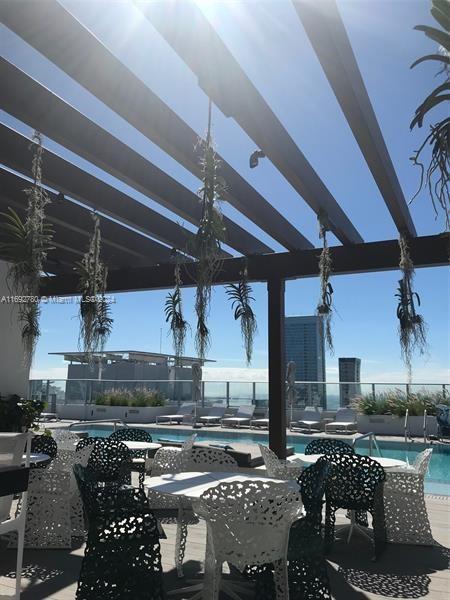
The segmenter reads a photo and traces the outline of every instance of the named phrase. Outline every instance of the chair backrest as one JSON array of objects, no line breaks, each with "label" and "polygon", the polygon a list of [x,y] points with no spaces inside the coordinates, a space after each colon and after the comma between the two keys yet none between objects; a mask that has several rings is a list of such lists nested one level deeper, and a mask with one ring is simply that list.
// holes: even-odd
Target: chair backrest
[{"label": "chair backrest", "polygon": [[314,526],[319,527],[322,521],[322,509],[324,501],[327,480],[331,467],[326,457],[321,457],[317,462],[304,470],[297,481],[299,485],[303,504],[305,508],[307,518],[310,519]]},{"label": "chair backrest", "polygon": [[367,510],[373,507],[376,492],[378,488],[386,479],[385,471],[379,463],[367,456],[352,454],[335,453],[327,455],[326,459],[330,466],[326,484],[326,498],[335,506],[343,508],[359,510]]},{"label": "chair backrest", "polygon": [[238,470],[238,463],[234,458],[221,449],[208,447],[197,447],[192,449],[189,461],[187,466],[187,470],[192,471],[211,471],[222,472]]},{"label": "chair backrest", "polygon": [[416,473],[421,476],[424,477],[427,471],[433,450],[429,448],[418,454],[414,462],[413,466]]},{"label": "chair backrest", "polygon": [[[58,450],[58,446],[57,443],[53,437],[45,435],[37,435],[33,437],[31,444],[31,451],[34,453],[39,453],[48,455],[52,459],[56,458]],[[36,463],[36,468],[42,468],[42,464],[41,466],[40,463]]]},{"label": "chair backrest", "polygon": [[305,407],[305,409],[300,412],[299,420],[315,420],[319,422],[320,422],[322,416],[320,411],[315,407]]},{"label": "chair backrest", "polygon": [[55,429],[53,432],[53,437],[57,444],[59,450],[74,451],[78,442],[80,438],[76,434],[71,431],[67,429]]},{"label": "chair backrest", "polygon": [[227,407],[226,406],[218,405],[214,405],[209,409],[208,414],[208,416],[218,417],[222,417],[223,416],[225,412]]},{"label": "chair backrest", "polygon": [[[0,433],[0,467],[5,468],[12,467],[12,468],[21,466],[28,437],[28,433]],[[10,513],[13,496],[4,494],[0,498],[0,522],[8,518]]]},{"label": "chair backrest", "polygon": [[117,430],[110,434],[109,439],[121,441],[135,441],[152,442],[152,437],[150,433],[143,429],[139,428],[122,428]]},{"label": "chair backrest", "polygon": [[95,437],[88,437],[80,439],[76,447],[76,451],[79,451],[86,447],[92,446],[97,442],[102,442],[102,441],[107,438]]},{"label": "chair backrest", "polygon": [[180,407],[178,408],[177,415],[189,415],[193,413],[194,409],[194,404],[192,403],[182,403]]},{"label": "chair backrest", "polygon": [[354,450],[352,446],[342,440],[336,439],[320,438],[316,438],[307,444],[305,450],[305,454],[309,455],[316,454],[340,453],[347,454],[354,454]]},{"label": "chair backrest", "polygon": [[240,418],[250,418],[253,416],[255,409],[255,405],[241,405],[243,406],[239,406],[237,411],[235,415],[233,416]]},{"label": "chair backrest", "polygon": [[343,409],[338,409],[335,416],[334,422],[347,422],[356,423],[356,413],[353,409],[347,408],[341,408]]},{"label": "chair backrest", "polygon": [[132,463],[131,460],[131,454],[127,447],[121,442],[107,438],[99,442],[95,443],[89,458],[88,465],[94,472],[97,479],[104,482],[118,482],[129,483]]},{"label": "chair backrest", "polygon": [[267,475],[274,478],[278,477],[279,472],[281,465],[280,461],[274,452],[267,446],[260,444],[258,444],[266,469]]},{"label": "chair backrest", "polygon": [[241,482],[222,483],[209,489],[201,496],[197,512],[206,519],[208,530],[213,540],[215,556],[219,561],[228,561],[242,571],[247,564],[255,565],[269,563],[286,557],[289,531],[292,522],[299,517],[301,509],[301,499],[299,493],[290,491],[285,484],[256,480],[246,480]]}]

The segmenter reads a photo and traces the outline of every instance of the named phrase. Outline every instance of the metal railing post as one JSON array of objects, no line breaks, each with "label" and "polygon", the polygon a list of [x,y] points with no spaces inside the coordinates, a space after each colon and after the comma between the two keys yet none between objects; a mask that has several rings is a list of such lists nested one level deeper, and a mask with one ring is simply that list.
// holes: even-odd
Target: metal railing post
[{"label": "metal railing post", "polygon": [[204,407],[205,395],[205,383],[203,380],[201,383],[201,399],[202,407]]},{"label": "metal railing post", "polygon": [[428,410],[424,409],[423,429],[423,433],[424,443],[428,442],[427,441],[427,411]]},{"label": "metal railing post", "polygon": [[406,444],[408,440],[408,421],[409,411],[407,408],[406,410],[404,424],[404,440]]},{"label": "metal railing post", "polygon": [[374,383],[371,384],[372,390],[372,395],[373,401],[376,401],[376,387]]},{"label": "metal railing post", "polygon": [[252,404],[255,405],[256,403],[256,382],[252,382]]},{"label": "metal railing post", "polygon": [[230,383],[228,380],[226,383],[226,402],[227,408],[229,407],[230,395]]}]

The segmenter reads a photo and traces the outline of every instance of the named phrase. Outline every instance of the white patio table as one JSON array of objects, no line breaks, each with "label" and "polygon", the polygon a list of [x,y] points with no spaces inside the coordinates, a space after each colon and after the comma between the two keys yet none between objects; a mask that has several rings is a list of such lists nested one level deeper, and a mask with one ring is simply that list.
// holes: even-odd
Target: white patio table
[{"label": "white patio table", "polygon": [[121,444],[122,443],[127,446],[127,448],[131,451],[157,450],[163,446],[161,444],[152,442],[136,441],[121,440]]},{"label": "white patio table", "polygon": [[[294,480],[284,481],[277,479],[264,477],[257,474],[234,472],[184,472],[151,477],[146,477],[144,481],[144,487],[158,492],[158,493],[184,497],[191,501],[195,512],[196,503],[204,492],[210,488],[225,482],[243,482],[250,479],[281,483],[285,483],[288,488],[298,491],[298,486]],[[198,592],[188,600],[210,600],[208,591],[204,587],[203,582],[197,582],[189,580],[193,585],[170,591],[168,595]],[[240,587],[242,591],[248,591],[244,584],[234,584],[222,579],[221,584],[221,589],[230,596],[236,598],[236,590]],[[210,541],[207,535],[205,557],[205,562],[214,559],[214,555],[210,547]]]},{"label": "white patio table", "polygon": [[[370,456],[370,458],[377,462],[385,469],[406,469],[408,466],[406,462],[398,459],[387,458],[383,457]],[[315,463],[325,454],[313,454],[309,455],[301,453],[297,453],[286,458],[291,462],[299,462],[310,465]]]}]

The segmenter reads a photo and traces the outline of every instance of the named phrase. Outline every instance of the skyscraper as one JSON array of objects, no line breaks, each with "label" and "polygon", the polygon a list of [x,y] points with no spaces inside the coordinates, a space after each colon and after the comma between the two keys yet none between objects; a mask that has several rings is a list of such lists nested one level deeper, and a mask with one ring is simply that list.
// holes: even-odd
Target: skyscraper
[{"label": "skyscraper", "polygon": [[343,357],[339,359],[339,371],[340,393],[340,406],[348,406],[353,398],[361,394],[360,377],[361,359],[357,358],[351,358]]},{"label": "skyscraper", "polygon": [[[286,364],[290,361],[294,361],[296,365],[296,381],[303,381],[316,382],[325,381],[325,362],[324,339],[323,323],[321,318],[317,316],[294,316],[285,318],[285,354]],[[301,404],[326,406],[325,386],[317,385],[300,386],[299,400]]]}]

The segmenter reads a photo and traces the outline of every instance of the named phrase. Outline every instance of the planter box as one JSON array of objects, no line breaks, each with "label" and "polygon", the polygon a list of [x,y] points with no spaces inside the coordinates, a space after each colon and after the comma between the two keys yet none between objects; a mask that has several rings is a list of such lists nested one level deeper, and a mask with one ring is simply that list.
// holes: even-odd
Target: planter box
[{"label": "planter box", "polygon": [[[373,432],[374,434],[385,435],[404,436],[404,430],[405,418],[388,415],[358,415],[357,420],[359,433],[364,433]],[[423,416],[411,416],[408,420],[408,429],[411,436],[423,437]],[[433,416],[427,416],[427,434],[437,435],[437,429],[436,418]]]},{"label": "planter box", "polygon": [[142,407],[110,406],[75,404],[67,404],[63,405],[57,405],[57,411],[58,417],[62,419],[79,420],[96,420],[119,419],[127,423],[151,423],[156,421],[156,416],[164,414],[172,414],[176,413],[178,409],[178,405],[168,405],[160,407]]},{"label": "planter box", "polygon": [[77,420],[84,420],[90,417],[91,410],[92,406],[81,404],[56,404],[56,413],[60,419]]},{"label": "planter box", "polygon": [[147,407],[124,407],[125,414],[124,421],[128,423],[155,423],[157,415],[172,414],[176,413],[178,409],[178,405],[174,406],[170,406]]}]

